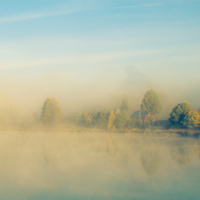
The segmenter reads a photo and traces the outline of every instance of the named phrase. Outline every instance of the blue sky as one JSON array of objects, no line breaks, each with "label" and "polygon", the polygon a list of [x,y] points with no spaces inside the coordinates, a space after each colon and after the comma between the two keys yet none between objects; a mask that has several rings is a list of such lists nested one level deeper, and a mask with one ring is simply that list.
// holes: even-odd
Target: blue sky
[{"label": "blue sky", "polygon": [[143,93],[151,87],[157,91],[169,95],[174,94],[180,101],[188,98],[196,105],[196,97],[200,97],[198,90],[200,70],[200,0],[114,0],[75,0],[71,1],[63,0],[1,0],[0,9],[0,60],[1,82],[0,91],[14,95],[33,97],[42,95],[62,97],[63,91],[67,92],[72,91],[89,90],[88,95],[98,90],[100,96],[114,92],[135,93],[139,92]]}]

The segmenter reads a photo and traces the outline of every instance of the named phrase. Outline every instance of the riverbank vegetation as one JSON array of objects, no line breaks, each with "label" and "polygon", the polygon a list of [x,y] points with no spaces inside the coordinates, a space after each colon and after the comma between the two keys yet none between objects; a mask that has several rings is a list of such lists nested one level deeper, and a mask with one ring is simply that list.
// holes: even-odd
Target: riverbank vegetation
[{"label": "riverbank vegetation", "polygon": [[41,131],[58,130],[73,132],[91,132],[89,131],[98,132],[104,131],[111,132],[117,132],[121,133],[125,132],[134,133],[132,132],[143,133],[155,133],[157,134],[170,133],[174,134],[181,133],[197,134],[200,130],[199,126],[200,122],[200,118],[199,111],[193,108],[188,101],[183,102],[176,105],[172,108],[168,118],[164,119],[162,117],[163,106],[158,94],[152,89],[145,93],[140,105],[140,109],[136,110],[130,109],[130,99],[125,95],[121,98],[121,102],[117,105],[111,106],[108,108],[96,110],[89,109],[82,112],[67,113],[63,112],[58,100],[54,97],[47,98],[41,107],[41,112],[37,114],[36,113],[20,121],[20,116],[13,112],[10,107],[9,112],[5,113],[3,122],[0,126],[1,130],[20,130],[24,131],[29,130],[36,131],[43,130]]}]

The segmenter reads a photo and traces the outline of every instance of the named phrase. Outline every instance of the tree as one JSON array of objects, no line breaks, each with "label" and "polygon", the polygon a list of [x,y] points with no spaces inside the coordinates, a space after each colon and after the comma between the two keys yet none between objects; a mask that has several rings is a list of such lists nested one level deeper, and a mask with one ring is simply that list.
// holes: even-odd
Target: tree
[{"label": "tree", "polygon": [[108,121],[108,115],[109,117],[108,113],[101,111],[100,111],[96,113],[93,117],[92,121],[93,125],[98,127],[99,128],[104,128],[106,129]]},{"label": "tree", "polygon": [[192,110],[192,108],[188,101],[186,101],[184,102],[179,104],[174,108],[173,109],[171,113],[170,112],[170,116],[169,121],[170,121],[172,125],[180,127],[182,127],[186,126],[185,124],[187,120],[185,117],[186,117],[188,111]]},{"label": "tree", "polygon": [[115,119],[114,124],[116,128],[124,128],[126,126],[130,125],[130,118],[128,112],[129,114],[129,109],[128,100],[126,96],[125,95],[122,99],[122,101],[120,107],[116,110],[115,115]]},{"label": "tree", "polygon": [[115,119],[114,124],[116,128],[122,128],[121,119],[121,112],[119,108],[118,108],[115,113]]},{"label": "tree", "polygon": [[113,128],[115,118],[115,114],[113,110],[111,110],[108,121],[107,129],[109,130]]},{"label": "tree", "polygon": [[119,108],[118,108],[115,114],[116,118],[115,116],[115,121],[114,123],[116,128],[123,128],[130,122],[130,118],[127,112],[125,111],[121,112]]},{"label": "tree", "polygon": [[89,112],[84,112],[79,118],[78,120],[78,124],[82,126],[86,126],[86,127],[90,126],[92,120],[91,119],[88,113]]},{"label": "tree", "polygon": [[196,126],[200,123],[200,116],[198,112],[196,110],[192,109],[192,110],[187,111],[183,120],[183,125],[188,128],[192,128]]},{"label": "tree", "polygon": [[46,99],[42,108],[42,116],[41,118],[43,123],[46,124],[54,124],[58,123],[61,119],[62,118],[61,109],[55,97],[50,98]]},{"label": "tree", "polygon": [[129,109],[128,100],[126,96],[125,95],[122,99],[122,100],[121,104],[119,108],[121,112],[125,112],[124,111],[128,113]]},{"label": "tree", "polygon": [[160,113],[162,109],[159,98],[158,97],[157,93],[154,90],[150,89],[152,90],[148,90],[145,94],[142,101],[141,107],[141,111],[146,111],[153,115],[158,114]]}]

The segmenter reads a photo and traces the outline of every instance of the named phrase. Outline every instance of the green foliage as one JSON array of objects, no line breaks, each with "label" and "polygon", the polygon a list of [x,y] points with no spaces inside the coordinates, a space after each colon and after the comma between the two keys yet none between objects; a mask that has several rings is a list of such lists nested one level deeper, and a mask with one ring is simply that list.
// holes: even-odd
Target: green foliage
[{"label": "green foliage", "polygon": [[186,126],[186,124],[187,118],[185,118],[187,114],[192,108],[188,101],[186,101],[184,102],[179,104],[174,108],[173,109],[171,113],[170,112],[170,116],[169,120],[171,124],[175,126],[182,127]]},{"label": "green foliage", "polygon": [[109,113],[103,112],[104,111],[100,111],[96,113],[93,117],[92,121],[93,125],[99,128],[105,128],[105,129],[107,128]]},{"label": "green foliage", "polygon": [[78,124],[82,126],[89,127],[91,123],[92,120],[91,119],[88,113],[89,112],[84,112],[78,119]]},{"label": "green foliage", "polygon": [[133,119],[129,118],[131,119],[127,122],[126,127],[129,128],[133,128],[141,126],[140,125],[138,121],[136,120],[138,119]]},{"label": "green foliage", "polygon": [[116,112],[115,117],[116,115],[114,124],[116,128],[123,128],[127,126],[130,121],[130,118],[127,112],[125,111],[122,112],[118,109]]},{"label": "green foliage", "polygon": [[192,128],[196,126],[200,123],[200,116],[199,114],[196,110],[192,109],[194,110],[187,111],[184,117],[183,121],[183,125],[188,128]]},{"label": "green foliage", "polygon": [[46,124],[55,124],[59,122],[60,122],[61,118],[62,118],[61,109],[56,99],[57,98],[51,97],[53,98],[48,98],[44,103],[42,110],[42,114],[41,118],[43,123]]},{"label": "green foliage", "polygon": [[148,90],[145,94],[142,101],[141,108],[142,111],[146,111],[154,115],[160,113],[162,109],[157,93],[153,90]]},{"label": "green foliage", "polygon": [[121,104],[119,108],[121,112],[127,112],[128,114],[129,109],[128,100],[126,96],[124,96],[122,100]]}]

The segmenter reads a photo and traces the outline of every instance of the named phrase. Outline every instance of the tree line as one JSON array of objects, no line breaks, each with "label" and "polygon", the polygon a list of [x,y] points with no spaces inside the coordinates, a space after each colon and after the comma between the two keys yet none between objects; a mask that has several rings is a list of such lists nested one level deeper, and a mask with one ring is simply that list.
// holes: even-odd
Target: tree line
[{"label": "tree line", "polygon": [[[73,121],[76,125],[81,126],[95,128],[93,127],[100,128],[110,130],[128,128],[145,128],[153,125],[153,123],[157,118],[162,110],[162,106],[157,93],[151,89],[146,92],[141,102],[139,113],[139,117],[131,117],[129,113],[129,105],[128,98],[125,96],[122,98],[121,103],[116,109],[107,111],[98,111],[94,113],[90,113],[86,111],[74,117]],[[199,112],[192,108],[188,101],[184,101],[186,102],[180,103],[173,108],[169,118],[167,121],[167,128],[193,128],[197,126],[200,122],[200,117]],[[62,116],[62,112],[58,102],[55,97],[47,99],[43,104],[41,117],[40,119],[43,124],[54,125],[59,123],[63,120]],[[143,119],[141,116],[143,113]]]}]

